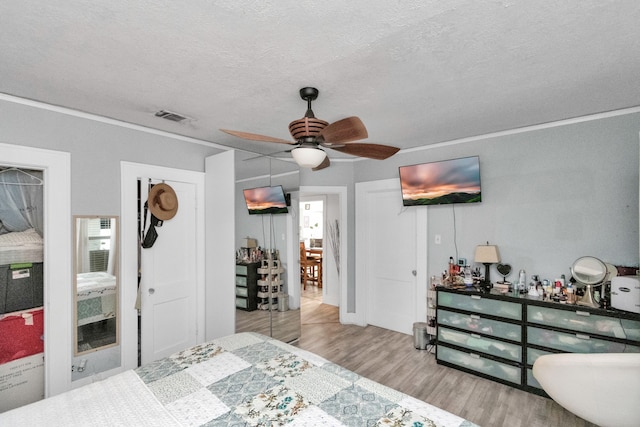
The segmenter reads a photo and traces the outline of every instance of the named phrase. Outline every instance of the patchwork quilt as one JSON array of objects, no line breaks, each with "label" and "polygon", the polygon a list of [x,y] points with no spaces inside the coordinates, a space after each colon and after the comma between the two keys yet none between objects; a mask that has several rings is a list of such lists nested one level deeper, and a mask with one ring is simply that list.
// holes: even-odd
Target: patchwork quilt
[{"label": "patchwork quilt", "polygon": [[[236,426],[453,426],[470,427],[474,424],[445,411],[358,375],[312,353],[256,333],[239,333],[199,345],[139,368],[64,394],[85,390],[82,394],[84,403],[91,402],[93,392],[102,395],[97,413],[73,416],[82,425],[92,425],[86,421],[102,417],[95,425],[117,425],[121,418],[138,417],[122,420],[122,425]],[[117,391],[121,396],[114,403],[104,397],[112,392],[100,388],[89,391],[84,389],[124,377],[116,381],[126,382],[132,391]],[[80,409],[71,401],[56,402],[51,410],[59,414]],[[33,415],[48,417],[41,410],[32,408],[26,415],[32,416],[29,420],[9,419],[4,421],[22,421],[33,426]],[[60,397],[56,396],[26,407],[32,407]],[[24,409],[20,408],[0,415],[0,425],[4,415]],[[62,420],[59,416],[48,418],[48,426],[52,420]],[[84,410],[93,410],[85,405]]]}]

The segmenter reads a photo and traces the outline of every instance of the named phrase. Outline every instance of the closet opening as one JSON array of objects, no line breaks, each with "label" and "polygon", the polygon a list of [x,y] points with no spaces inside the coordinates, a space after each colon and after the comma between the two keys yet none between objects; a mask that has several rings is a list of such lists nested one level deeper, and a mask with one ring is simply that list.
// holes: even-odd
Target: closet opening
[{"label": "closet opening", "polygon": [[0,338],[0,413],[45,398],[44,345],[44,225],[43,171],[6,166],[0,166]]}]

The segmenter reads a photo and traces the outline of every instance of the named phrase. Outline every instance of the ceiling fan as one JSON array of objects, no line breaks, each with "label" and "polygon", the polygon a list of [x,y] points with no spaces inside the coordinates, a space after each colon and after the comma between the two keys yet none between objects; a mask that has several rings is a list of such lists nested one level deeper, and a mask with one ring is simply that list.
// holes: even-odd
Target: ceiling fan
[{"label": "ceiling fan", "polygon": [[320,146],[356,156],[380,160],[388,158],[397,152],[399,148],[386,145],[354,142],[367,138],[368,133],[363,123],[359,118],[354,116],[345,118],[330,124],[323,120],[316,118],[311,108],[311,102],[316,99],[319,93],[318,89],[310,87],[300,88],[300,97],[307,102],[307,110],[304,117],[289,123],[289,130],[294,141],[240,131],[224,129],[220,130],[233,136],[249,140],[295,145],[290,151],[296,163],[303,167],[309,167],[316,171],[330,166],[330,162],[324,150]]}]

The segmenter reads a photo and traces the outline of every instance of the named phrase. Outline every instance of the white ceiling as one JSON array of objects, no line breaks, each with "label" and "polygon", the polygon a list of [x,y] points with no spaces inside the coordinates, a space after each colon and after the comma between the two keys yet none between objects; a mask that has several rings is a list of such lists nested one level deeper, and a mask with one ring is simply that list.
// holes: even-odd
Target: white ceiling
[{"label": "white ceiling", "polygon": [[[306,105],[297,92],[304,86],[316,86],[321,94],[312,106],[317,117],[331,122],[354,114],[366,123],[370,142],[407,148],[640,105],[640,0],[435,1],[331,0],[316,1],[292,0],[266,1],[228,0],[150,1],[22,0],[0,2],[0,92],[265,154],[282,150],[286,146],[240,140],[217,130],[227,128],[289,139],[288,123],[305,115]],[[188,122],[176,123],[157,118],[153,114],[161,108],[189,116]],[[350,157],[330,150],[330,158]]]}]

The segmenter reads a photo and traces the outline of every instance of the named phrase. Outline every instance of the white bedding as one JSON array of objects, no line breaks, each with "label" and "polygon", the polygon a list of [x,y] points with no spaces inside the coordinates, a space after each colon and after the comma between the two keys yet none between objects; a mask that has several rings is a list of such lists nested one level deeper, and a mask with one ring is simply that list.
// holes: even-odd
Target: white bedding
[{"label": "white bedding", "polygon": [[77,275],[77,291],[78,299],[80,300],[97,296],[109,290],[115,291],[116,283],[116,278],[114,275],[104,272],[91,272],[89,273],[81,273]]},{"label": "white bedding", "polygon": [[265,336],[253,333],[240,333],[201,344],[139,368],[0,415],[0,425],[21,426],[273,426],[281,425],[305,426],[474,427],[472,423],[448,412],[358,375],[309,352]]},{"label": "white bedding", "polygon": [[29,229],[22,232],[13,232],[0,235],[0,265],[5,265],[17,263],[39,263],[43,262],[43,238],[33,229]]},{"label": "white bedding", "polygon": [[181,426],[178,422],[168,413],[133,371],[127,371],[123,373],[106,379],[35,403],[37,409],[27,406],[0,414],[0,426],[85,426],[89,427],[116,426]]},{"label": "white bedding", "polygon": [[116,316],[116,303],[117,299],[116,290],[116,277],[106,272],[91,272],[77,274],[77,324],[80,326],[112,318]]}]

